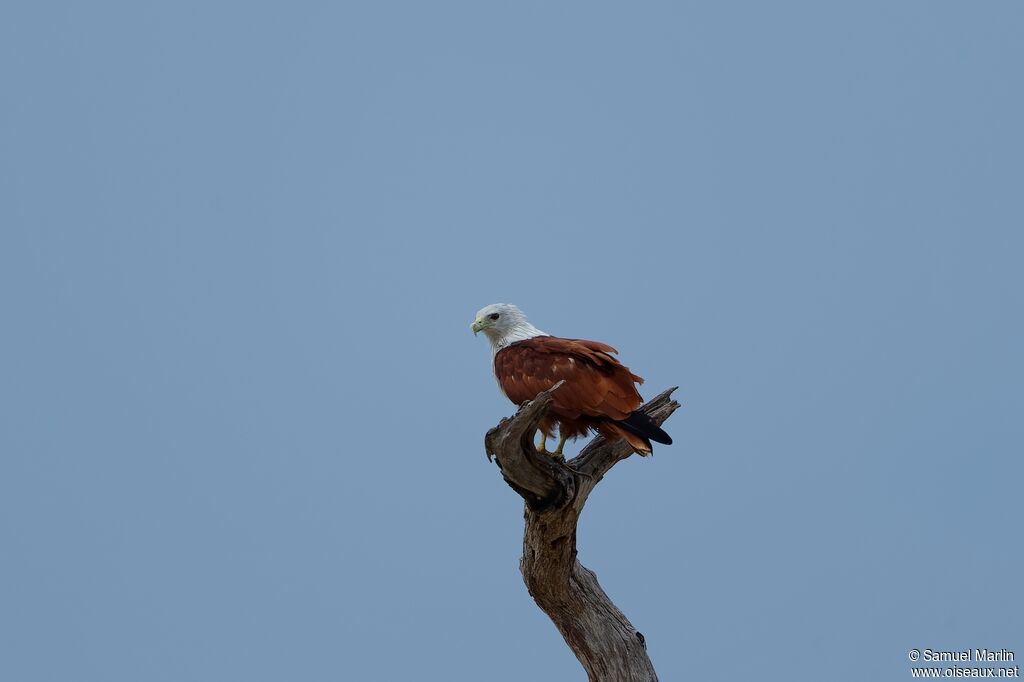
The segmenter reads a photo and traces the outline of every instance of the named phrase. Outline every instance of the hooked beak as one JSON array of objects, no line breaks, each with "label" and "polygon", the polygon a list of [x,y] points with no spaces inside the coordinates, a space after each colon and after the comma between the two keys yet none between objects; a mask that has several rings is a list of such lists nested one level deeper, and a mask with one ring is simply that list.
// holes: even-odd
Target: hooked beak
[{"label": "hooked beak", "polygon": [[477,319],[472,323],[471,328],[475,336],[479,332],[484,328],[484,321],[481,319]]}]

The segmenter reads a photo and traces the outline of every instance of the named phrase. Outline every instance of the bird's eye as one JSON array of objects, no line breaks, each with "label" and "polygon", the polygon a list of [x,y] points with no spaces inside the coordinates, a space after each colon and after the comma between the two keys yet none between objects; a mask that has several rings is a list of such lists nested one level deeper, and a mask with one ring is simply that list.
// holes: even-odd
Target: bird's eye
[{"label": "bird's eye", "polygon": [[495,320],[499,319],[500,315],[499,313],[493,313],[489,315],[490,320]]}]

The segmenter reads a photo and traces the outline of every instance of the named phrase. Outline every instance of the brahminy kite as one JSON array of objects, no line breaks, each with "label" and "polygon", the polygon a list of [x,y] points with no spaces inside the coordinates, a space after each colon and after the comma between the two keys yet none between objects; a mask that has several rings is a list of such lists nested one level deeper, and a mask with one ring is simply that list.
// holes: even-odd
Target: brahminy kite
[{"label": "brahminy kite", "polygon": [[494,372],[502,392],[518,406],[562,380],[566,382],[553,393],[551,406],[539,425],[541,440],[538,450],[545,452],[547,439],[551,437],[557,424],[560,439],[554,455],[561,457],[566,440],[596,431],[610,440],[624,439],[639,455],[652,454],[651,441],[671,445],[672,439],[645,414],[637,411],[643,401],[634,384],[642,384],[644,379],[633,374],[613,356],[618,350],[608,345],[593,341],[554,337],[534,327],[519,308],[512,304],[497,303],[481,309],[471,327],[474,333],[484,332],[492,347]]}]

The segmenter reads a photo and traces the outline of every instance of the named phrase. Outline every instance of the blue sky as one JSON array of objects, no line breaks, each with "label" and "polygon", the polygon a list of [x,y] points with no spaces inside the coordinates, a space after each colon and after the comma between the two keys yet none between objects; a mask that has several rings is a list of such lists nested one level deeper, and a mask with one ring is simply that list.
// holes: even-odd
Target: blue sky
[{"label": "blue sky", "polygon": [[646,397],[676,384],[683,407],[666,425],[676,444],[619,465],[594,494],[580,525],[579,556],[645,637],[662,680],[906,678],[909,648],[1024,648],[1021,533],[1024,159],[1023,10],[1018,2],[795,3],[88,3],[8,3],[0,9],[0,304],[4,317],[0,373],[0,678],[20,681],[585,679],[577,662],[526,592],[518,573],[523,509],[482,452],[483,433],[512,410],[492,380],[486,342],[468,331],[476,309],[498,300],[517,303],[547,332],[610,342],[645,383]]}]

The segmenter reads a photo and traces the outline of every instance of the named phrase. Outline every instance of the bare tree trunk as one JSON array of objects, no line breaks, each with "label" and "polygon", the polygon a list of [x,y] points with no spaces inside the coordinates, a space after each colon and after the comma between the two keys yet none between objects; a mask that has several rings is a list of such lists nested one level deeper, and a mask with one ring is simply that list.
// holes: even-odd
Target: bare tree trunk
[{"label": "bare tree trunk", "polygon": [[[624,441],[610,443],[600,436],[596,438],[576,457],[567,463],[537,452],[533,443],[538,423],[551,404],[551,394],[562,384],[558,384],[522,406],[515,416],[504,420],[486,434],[485,445],[489,458],[495,457],[506,482],[525,499],[525,533],[521,570],[530,594],[555,624],[593,682],[657,682],[657,676],[646,651],[645,640],[603,591],[594,573],[580,564],[576,557],[577,522],[589,495],[612,466],[634,453]],[[670,397],[675,388],[659,395],[640,408],[660,425],[680,406]]]}]

